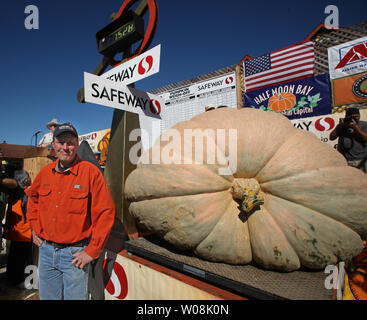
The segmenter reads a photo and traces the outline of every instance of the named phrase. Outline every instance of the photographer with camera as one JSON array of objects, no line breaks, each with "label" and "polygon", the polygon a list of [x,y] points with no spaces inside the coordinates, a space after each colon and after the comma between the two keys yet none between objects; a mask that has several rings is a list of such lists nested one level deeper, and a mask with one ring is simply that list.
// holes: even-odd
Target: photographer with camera
[{"label": "photographer with camera", "polygon": [[338,150],[346,159],[349,165],[358,168],[367,174],[367,122],[363,121],[360,121],[360,110],[353,105],[346,110],[345,119],[341,118],[338,125],[335,128],[330,134],[330,140],[334,140],[338,137]]}]

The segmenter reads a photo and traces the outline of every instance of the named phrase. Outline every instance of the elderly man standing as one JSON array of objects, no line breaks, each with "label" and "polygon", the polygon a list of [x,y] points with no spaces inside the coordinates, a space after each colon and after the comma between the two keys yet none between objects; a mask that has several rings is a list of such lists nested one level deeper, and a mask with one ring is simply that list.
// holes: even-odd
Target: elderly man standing
[{"label": "elderly man standing", "polygon": [[58,160],[42,169],[27,192],[29,197],[28,204],[28,218],[32,229],[33,241],[39,248],[39,292],[41,300],[80,300],[87,299],[88,293],[88,271],[89,263],[98,257],[102,251],[114,222],[116,208],[112,198],[102,175],[98,168],[89,162],[81,160],[77,154],[78,144],[78,135],[74,127],[68,123],[57,126],[54,132],[53,144]]},{"label": "elderly man standing", "polygon": [[54,131],[58,124],[59,124],[57,119],[55,118],[54,118],[46,124],[46,127],[51,131],[47,133],[41,138],[41,139],[38,145],[39,146],[47,146],[52,143],[53,139],[53,135]]}]

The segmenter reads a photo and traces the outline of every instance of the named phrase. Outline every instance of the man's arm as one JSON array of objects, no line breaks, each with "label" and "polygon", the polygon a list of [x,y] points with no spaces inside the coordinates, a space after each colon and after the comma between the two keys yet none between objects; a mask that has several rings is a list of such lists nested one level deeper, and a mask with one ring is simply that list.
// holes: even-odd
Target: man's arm
[{"label": "man's arm", "polygon": [[108,238],[115,220],[116,210],[114,202],[102,174],[96,170],[96,173],[91,182],[91,210],[92,234],[90,242],[84,251],[74,254],[75,259],[71,263],[78,268],[83,268],[85,265],[98,257],[102,251]]},{"label": "man's arm", "polygon": [[353,121],[350,126],[354,131],[357,137],[363,141],[363,142],[367,143],[367,132],[363,131],[358,125],[355,121]]},{"label": "man's arm", "polygon": [[330,140],[332,141],[338,138],[343,130],[345,129],[344,119],[340,118],[342,119],[339,119],[339,123],[338,124],[330,134],[329,137]]},{"label": "man's arm", "polygon": [[17,186],[18,185],[15,179],[7,178],[0,178],[0,186],[4,188],[11,189],[15,189]]},{"label": "man's arm", "polygon": [[111,195],[106,184],[102,174],[98,171],[91,182],[92,189],[91,192],[92,198],[91,203],[92,236],[89,244],[85,250],[76,253],[72,262],[73,265],[78,268],[82,268],[87,264],[98,257],[102,251],[108,238],[113,225],[116,213],[116,209]]},{"label": "man's arm", "polygon": [[31,186],[25,190],[26,193],[28,197],[27,206],[27,219],[29,222],[30,226],[32,230],[32,238],[34,243],[38,246],[40,245],[42,241],[41,240],[37,235],[40,231],[38,211],[38,199],[39,195],[38,192],[40,184],[40,174],[38,174]]}]

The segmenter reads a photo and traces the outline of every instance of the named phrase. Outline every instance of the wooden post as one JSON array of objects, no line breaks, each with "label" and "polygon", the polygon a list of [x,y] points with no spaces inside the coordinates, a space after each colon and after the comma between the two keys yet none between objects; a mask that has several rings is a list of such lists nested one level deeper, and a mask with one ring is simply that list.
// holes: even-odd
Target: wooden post
[{"label": "wooden post", "polygon": [[242,89],[243,83],[242,68],[241,64],[238,64],[235,69],[236,87],[237,104],[237,108],[239,109],[243,108],[243,96]]},{"label": "wooden post", "polygon": [[[113,115],[111,129],[111,133],[104,175],[105,179],[115,203],[117,211],[117,218],[122,222],[125,233],[132,239],[138,237],[138,232],[134,220],[130,215],[128,209],[128,204],[124,196],[124,187],[126,179],[131,172],[136,168],[136,164],[131,163],[129,157],[129,152],[131,148],[136,142],[130,142],[129,139],[130,132],[135,129],[140,129],[139,118],[138,114],[127,112],[121,110],[115,109]],[[135,12],[138,16],[142,16],[148,11],[148,0],[142,0]],[[122,63],[132,56],[131,45],[124,53]],[[107,60],[103,60],[97,69],[104,70]],[[129,87],[135,87],[133,83]]]},{"label": "wooden post", "polygon": [[[113,118],[111,128],[111,133],[104,175],[105,179],[115,203],[117,212],[116,217],[122,222],[125,233],[132,239],[138,237],[138,232],[134,220],[129,214],[127,201],[124,197],[124,186],[127,177],[137,166],[129,161],[129,151],[132,145],[132,144],[129,140],[129,135],[132,130],[140,128],[139,119],[139,115],[132,113],[123,111],[118,109],[114,109]],[[131,54],[131,47],[124,52],[124,62]],[[135,87],[135,84],[130,84],[129,87]]]}]

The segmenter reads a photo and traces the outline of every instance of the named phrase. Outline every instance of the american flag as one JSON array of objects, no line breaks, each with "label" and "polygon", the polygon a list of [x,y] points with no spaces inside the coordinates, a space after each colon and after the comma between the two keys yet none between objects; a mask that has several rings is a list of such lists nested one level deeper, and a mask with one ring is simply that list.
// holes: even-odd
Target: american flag
[{"label": "american flag", "polygon": [[268,54],[244,61],[244,76],[245,92],[256,90],[266,87],[288,82],[307,77],[313,75],[314,63],[314,50],[312,41],[308,41],[287,47],[283,49],[272,52]]}]

